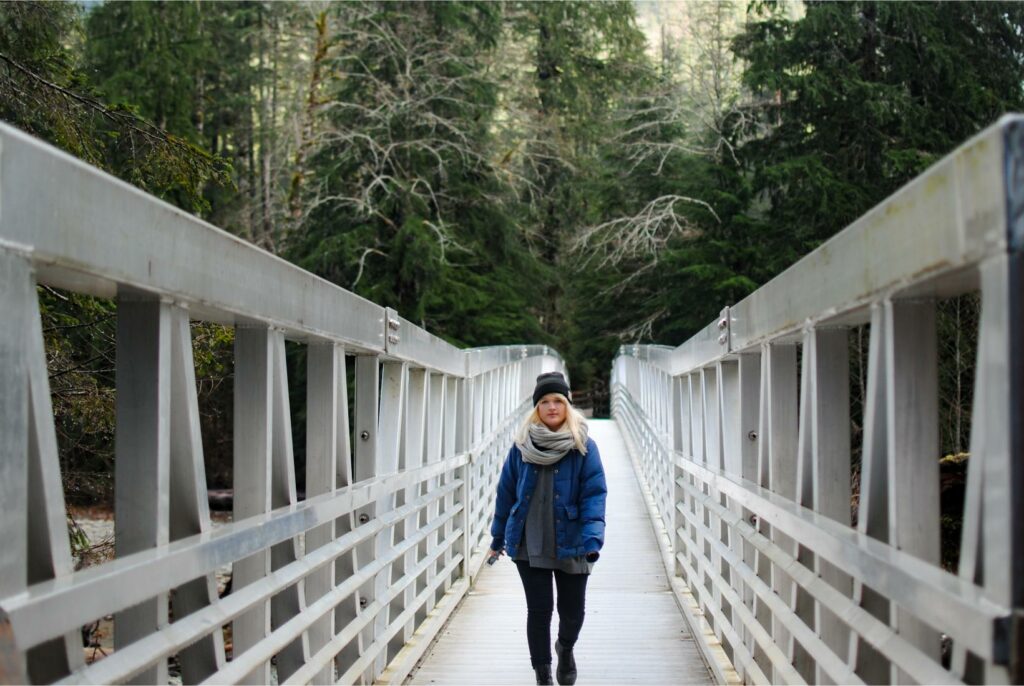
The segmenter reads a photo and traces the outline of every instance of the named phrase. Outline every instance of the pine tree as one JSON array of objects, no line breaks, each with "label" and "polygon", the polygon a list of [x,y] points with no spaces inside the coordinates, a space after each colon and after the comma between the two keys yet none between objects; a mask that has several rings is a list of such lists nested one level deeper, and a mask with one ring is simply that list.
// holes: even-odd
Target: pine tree
[{"label": "pine tree", "polygon": [[306,179],[302,204],[307,212],[290,254],[305,267],[380,304],[390,305],[414,322],[433,325],[435,332],[465,344],[495,343],[508,334],[515,340],[530,340],[535,332],[528,310],[531,270],[511,216],[516,201],[491,160],[491,131],[500,86],[493,70],[493,53],[501,28],[500,5],[485,3],[369,3],[333,6],[336,30],[327,53],[320,144],[309,164],[315,172]]},{"label": "pine tree", "polygon": [[871,208],[944,154],[1007,111],[1019,110],[1024,104],[1022,55],[1024,51],[1024,7],[1015,3],[958,3],[810,2],[802,19],[794,20],[772,11],[753,20],[735,42],[736,55],[748,62],[743,81],[759,99],[747,112],[769,131],[744,143],[742,157],[753,176],[754,191],[766,202],[764,227],[771,272],[782,268]]}]

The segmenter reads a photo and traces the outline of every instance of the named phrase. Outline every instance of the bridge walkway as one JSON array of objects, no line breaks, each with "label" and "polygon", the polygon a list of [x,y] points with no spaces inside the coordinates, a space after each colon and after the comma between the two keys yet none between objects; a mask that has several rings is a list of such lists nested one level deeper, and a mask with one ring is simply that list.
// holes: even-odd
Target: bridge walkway
[{"label": "bridge walkway", "polygon": [[[618,426],[611,420],[591,420],[591,433],[600,448],[609,486],[606,546],[589,582],[585,623],[576,651],[580,684],[711,684],[711,677],[673,597],[647,508]],[[476,583],[406,683],[417,684],[523,684],[534,683],[525,634],[526,606],[515,565],[504,556],[494,567],[483,566]]]}]

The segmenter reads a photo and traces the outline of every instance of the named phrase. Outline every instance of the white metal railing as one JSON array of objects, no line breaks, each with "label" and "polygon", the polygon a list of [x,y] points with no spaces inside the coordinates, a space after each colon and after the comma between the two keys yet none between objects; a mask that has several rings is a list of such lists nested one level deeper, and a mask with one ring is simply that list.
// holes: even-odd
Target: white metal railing
[{"label": "white metal railing", "polygon": [[[184,683],[271,683],[329,682],[402,681],[469,586],[480,566],[497,475],[516,423],[524,415],[536,374],[565,367],[555,352],[541,345],[459,350],[398,316],[173,208],[10,127],[0,125],[0,505],[0,683],[168,682],[168,659],[176,656]],[[117,299],[115,512],[115,560],[77,572],[72,569],[36,283]],[[192,319],[234,325],[234,521],[215,531],[210,528],[190,331]],[[307,346],[306,500],[296,498],[284,340]],[[113,613],[116,651],[91,665],[84,664],[80,626]],[[219,599],[213,571],[229,563],[233,569],[232,592]],[[231,626],[231,660],[226,659],[224,628]],[[354,398],[348,398],[350,360],[354,359]]]},{"label": "white metal railing", "polygon": [[[1024,679],[1024,369],[1024,344],[1024,118],[1009,116],[982,132],[828,242],[737,305],[724,309],[721,318],[679,347],[623,346],[613,366],[613,410],[669,536],[667,554],[695,600],[690,615],[709,659],[728,658],[716,675],[732,673],[748,683],[1021,683]],[[939,458],[936,299],[977,291],[982,300],[969,465],[958,571],[940,568]],[[855,525],[852,516],[849,327],[870,324],[863,444]]]}]

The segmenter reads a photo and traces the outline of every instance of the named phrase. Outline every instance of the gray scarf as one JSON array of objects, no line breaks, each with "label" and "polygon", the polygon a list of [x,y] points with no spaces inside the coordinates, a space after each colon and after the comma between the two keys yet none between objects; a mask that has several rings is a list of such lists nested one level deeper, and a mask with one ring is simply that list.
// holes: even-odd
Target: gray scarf
[{"label": "gray scarf", "polygon": [[[566,429],[561,431],[552,431],[542,423],[532,423],[529,428],[526,439],[519,447],[524,461],[528,463],[543,465],[551,465],[557,463],[571,450],[576,447],[571,432]],[[585,444],[588,434],[588,427],[585,421],[581,420],[580,425],[582,437]]]}]

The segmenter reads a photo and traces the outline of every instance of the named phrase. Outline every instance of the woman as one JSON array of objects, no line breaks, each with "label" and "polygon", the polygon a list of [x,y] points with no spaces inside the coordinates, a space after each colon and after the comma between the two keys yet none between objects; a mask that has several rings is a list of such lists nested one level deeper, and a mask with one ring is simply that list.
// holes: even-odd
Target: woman
[{"label": "woman", "polygon": [[573,652],[583,621],[587,580],[604,542],[606,483],[598,448],[589,437],[584,417],[570,405],[570,388],[561,373],[553,372],[540,375],[533,393],[534,408],[522,426],[505,461],[499,481],[489,558],[498,558],[504,549],[517,566],[527,599],[527,639],[537,684],[552,684],[550,631],[553,607],[552,576],[557,589],[559,624],[555,651],[558,657],[556,675],[560,684],[575,684],[577,673]]}]

